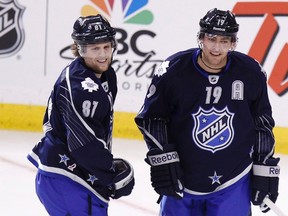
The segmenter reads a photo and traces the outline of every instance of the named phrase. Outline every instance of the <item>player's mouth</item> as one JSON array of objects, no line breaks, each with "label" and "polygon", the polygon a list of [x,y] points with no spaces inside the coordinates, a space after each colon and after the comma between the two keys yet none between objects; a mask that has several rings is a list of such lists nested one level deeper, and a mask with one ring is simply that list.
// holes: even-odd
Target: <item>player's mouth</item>
[{"label": "player's mouth", "polygon": [[106,59],[99,59],[98,58],[97,63],[100,67],[106,67],[107,65],[108,60]]},{"label": "player's mouth", "polygon": [[102,63],[106,63],[107,59],[101,59],[96,61],[101,64]]},{"label": "player's mouth", "polygon": [[213,56],[217,57],[221,55],[222,54],[218,52],[216,53],[210,52],[210,55]]}]

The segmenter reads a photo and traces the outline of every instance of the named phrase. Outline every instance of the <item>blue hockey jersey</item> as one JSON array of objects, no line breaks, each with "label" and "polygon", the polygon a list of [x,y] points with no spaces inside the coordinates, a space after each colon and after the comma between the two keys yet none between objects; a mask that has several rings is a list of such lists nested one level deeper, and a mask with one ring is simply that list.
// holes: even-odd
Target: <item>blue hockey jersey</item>
[{"label": "blue hockey jersey", "polygon": [[93,71],[86,67],[82,58],[75,58],[62,72],[55,84],[49,99],[43,123],[43,127],[45,135],[40,142],[36,145],[28,156],[28,159],[38,168],[41,173],[51,176],[65,176],[82,185],[88,189],[103,201],[108,202],[109,198],[107,186],[111,183],[115,175],[112,166],[113,155],[111,153],[111,145],[113,121],[113,106],[117,92],[117,82],[115,72],[111,66],[109,70],[102,74],[101,79],[98,79]]},{"label": "blue hockey jersey", "polygon": [[200,195],[209,194],[223,189],[235,183],[250,172],[253,162],[263,162],[274,154],[274,137],[272,131],[274,124],[271,108],[267,93],[266,76],[261,66],[253,59],[248,56],[236,51],[229,53],[226,67],[219,73],[209,73],[203,70],[197,63],[197,58],[200,53],[200,49],[191,49],[174,54],[164,61],[159,69],[155,73],[149,88],[143,105],[135,120],[144,137],[149,149],[156,148],[163,149],[164,145],[169,144],[174,145],[179,155],[181,166],[183,170],[185,191],[191,194]]}]

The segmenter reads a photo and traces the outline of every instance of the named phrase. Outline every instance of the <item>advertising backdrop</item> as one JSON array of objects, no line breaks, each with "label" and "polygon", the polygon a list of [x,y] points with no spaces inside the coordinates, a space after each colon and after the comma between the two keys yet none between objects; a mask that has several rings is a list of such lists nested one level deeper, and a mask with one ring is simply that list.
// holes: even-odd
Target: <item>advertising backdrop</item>
[{"label": "advertising backdrop", "polygon": [[[287,144],[288,110],[288,1],[238,1],[234,0],[226,1],[204,0],[200,2],[188,0],[74,0],[0,0],[0,128],[41,129],[42,117],[47,100],[53,85],[60,72],[73,58],[69,48],[72,43],[71,34],[74,21],[80,16],[101,13],[106,17],[117,30],[118,54],[114,57],[113,66],[117,74],[119,92],[115,105],[116,117],[116,125],[125,125],[126,129],[119,126],[116,130],[125,137],[133,137],[137,130],[133,122],[133,118],[142,105],[149,83],[154,72],[164,59],[175,52],[198,46],[196,37],[199,30],[199,19],[203,17],[209,9],[216,8],[224,10],[230,10],[236,14],[240,29],[238,36],[237,50],[248,54],[258,60],[264,67],[267,73],[268,87],[276,125],[280,130],[276,131]],[[24,126],[17,127],[20,123]]]}]

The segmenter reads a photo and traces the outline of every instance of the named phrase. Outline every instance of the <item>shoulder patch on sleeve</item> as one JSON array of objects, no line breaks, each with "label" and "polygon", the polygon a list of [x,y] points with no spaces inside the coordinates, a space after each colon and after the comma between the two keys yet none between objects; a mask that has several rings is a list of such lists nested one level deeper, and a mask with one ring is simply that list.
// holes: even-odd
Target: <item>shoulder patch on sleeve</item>
[{"label": "shoulder patch on sleeve", "polygon": [[160,77],[161,76],[167,72],[167,69],[169,66],[170,61],[166,61],[162,62],[162,63],[155,73],[155,77],[156,76]]}]

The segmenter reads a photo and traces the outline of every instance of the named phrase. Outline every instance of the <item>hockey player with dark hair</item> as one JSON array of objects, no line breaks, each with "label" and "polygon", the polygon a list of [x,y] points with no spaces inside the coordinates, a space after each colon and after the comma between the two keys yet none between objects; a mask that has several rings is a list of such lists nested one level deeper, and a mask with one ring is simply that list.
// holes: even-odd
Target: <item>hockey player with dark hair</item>
[{"label": "hockey player with dark hair", "polygon": [[130,194],[134,186],[134,177],[133,168],[129,162],[120,158],[114,158],[111,149],[113,121],[113,106],[117,92],[117,81],[115,72],[111,66],[113,53],[116,49],[115,30],[105,18],[98,14],[94,16],[80,17],[74,22],[72,37],[74,44],[72,49],[76,57],[62,72],[56,82],[49,98],[43,124],[45,135],[41,140],[32,150],[28,158],[38,169],[36,180],[36,193],[49,214],[54,216],[58,215],[73,216],[88,215],[107,216],[109,198],[117,199]]},{"label": "hockey player with dark hair", "polygon": [[236,21],[234,14],[229,11],[223,11],[215,8],[209,11],[200,21],[200,30],[198,34],[198,40],[199,48],[194,48],[179,52],[167,58],[156,72],[149,87],[143,106],[134,120],[143,135],[148,147],[148,152],[145,161],[151,166],[150,170],[152,186],[160,196],[160,216],[247,216],[251,214],[251,202],[255,205],[260,205],[262,211],[266,212],[270,209],[262,203],[266,196],[275,203],[278,195],[278,185],[280,169],[278,165],[279,158],[274,158],[274,139],[273,132],[274,122],[267,91],[266,75],[261,65],[254,59],[242,53],[234,51],[237,43],[237,34],[239,26]]}]

